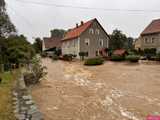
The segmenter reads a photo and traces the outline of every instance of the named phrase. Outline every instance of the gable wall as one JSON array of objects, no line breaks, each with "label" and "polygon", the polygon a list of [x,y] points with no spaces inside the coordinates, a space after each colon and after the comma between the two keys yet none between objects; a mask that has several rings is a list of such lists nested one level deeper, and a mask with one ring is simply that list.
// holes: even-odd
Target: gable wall
[{"label": "gable wall", "polygon": [[[98,21],[94,21],[90,28],[88,28],[80,37],[80,51],[83,52],[88,52],[89,56],[87,57],[96,57],[96,51],[97,51],[103,48],[108,48],[109,43],[109,39],[105,32],[103,30],[97,22]],[[89,39],[90,42],[89,45],[88,47],[85,43],[85,39]],[[100,30],[99,35],[95,33],[96,29],[99,29]],[[90,29],[91,28],[93,29],[94,33],[95,34],[91,34],[90,32]],[[103,46],[100,45],[100,39],[104,40],[103,41]]]}]

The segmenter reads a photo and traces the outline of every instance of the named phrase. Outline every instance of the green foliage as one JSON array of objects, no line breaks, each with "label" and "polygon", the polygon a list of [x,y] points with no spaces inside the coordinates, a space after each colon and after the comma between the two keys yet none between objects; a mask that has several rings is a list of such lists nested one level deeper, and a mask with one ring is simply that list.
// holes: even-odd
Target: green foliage
[{"label": "green foliage", "polygon": [[11,93],[13,92],[13,88],[15,84],[15,80],[18,79],[19,74],[20,76],[20,71],[18,70],[10,72],[8,72],[0,73],[0,78],[1,76],[2,81],[0,85],[0,97],[1,95],[0,104],[0,120],[16,120],[15,116],[14,115],[12,107],[13,108],[12,102],[13,103],[12,99],[12,95]]},{"label": "green foliage", "polygon": [[84,66],[85,65],[89,66],[100,65],[104,63],[104,60],[101,58],[92,58],[85,60]]},{"label": "green foliage", "polygon": [[32,60],[31,69],[29,73],[24,73],[24,79],[27,86],[32,85],[39,83],[42,78],[48,73],[45,72],[46,68],[47,67],[42,66],[41,63],[40,58],[34,57]]},{"label": "green foliage", "polygon": [[34,48],[36,53],[41,53],[42,51],[42,40],[40,38],[36,38],[34,44],[33,42],[33,46]]},{"label": "green foliage", "polygon": [[52,59],[53,60],[58,60],[59,58],[59,56],[55,54],[53,54]]},{"label": "green foliage", "polygon": [[63,56],[62,60],[67,61],[72,61],[74,56],[75,55],[70,54],[67,54],[63,55]]},{"label": "green foliage", "polygon": [[0,37],[8,37],[11,33],[16,32],[14,25],[12,24],[7,14],[5,7],[5,1],[4,0],[0,0]]},{"label": "green foliage", "polygon": [[1,42],[0,46],[1,50],[0,51],[1,55],[0,53],[0,63],[2,64],[11,63],[15,64],[24,63],[28,63],[32,58],[35,54],[34,50],[32,46],[26,39],[23,35],[19,36],[12,36],[6,39],[0,39],[0,44]]},{"label": "green foliage", "polygon": [[47,53],[46,52],[42,52],[41,55],[42,59],[43,58],[47,57]]},{"label": "green foliage", "polygon": [[132,62],[138,62],[140,58],[140,56],[136,55],[128,55],[127,57],[126,55],[126,60]]},{"label": "green foliage", "polygon": [[111,61],[124,61],[125,59],[125,57],[124,56],[112,55],[111,57]]},{"label": "green foliage", "polygon": [[51,31],[51,37],[62,38],[63,38],[66,31],[62,29],[54,29],[52,30]]},{"label": "green foliage", "polygon": [[83,60],[85,59],[83,58],[88,56],[88,53],[86,52],[79,52],[80,59]]},{"label": "green foliage", "polygon": [[144,54],[153,56],[156,55],[156,48],[152,48],[148,49],[144,49]]},{"label": "green foliage", "polygon": [[110,36],[111,39],[109,43],[111,45],[109,45],[111,49],[116,50],[114,49],[119,49],[123,48],[128,49],[132,49],[133,47],[133,38],[129,37],[128,36],[128,39],[126,35],[122,33],[122,31],[115,29],[117,30],[114,30],[112,34]]},{"label": "green foliage", "polygon": [[160,61],[160,53],[157,53],[156,57],[156,61]]}]

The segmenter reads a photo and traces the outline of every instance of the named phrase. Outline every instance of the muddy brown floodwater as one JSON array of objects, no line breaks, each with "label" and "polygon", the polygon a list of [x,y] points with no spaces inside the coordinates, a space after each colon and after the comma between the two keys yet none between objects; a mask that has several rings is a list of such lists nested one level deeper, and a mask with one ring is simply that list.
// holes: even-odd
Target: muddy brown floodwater
[{"label": "muddy brown floodwater", "polygon": [[148,115],[160,115],[160,65],[156,64],[151,65],[141,64],[135,64],[133,65],[125,63],[119,63],[107,62],[103,65],[94,67],[86,67],[82,65],[82,63],[77,62],[69,63],[61,61],[56,61],[54,62],[49,59],[43,59],[42,62],[48,69],[47,70],[48,74],[44,80],[38,85],[32,88],[32,93],[33,97],[41,111],[44,114],[45,120],[145,120]]}]

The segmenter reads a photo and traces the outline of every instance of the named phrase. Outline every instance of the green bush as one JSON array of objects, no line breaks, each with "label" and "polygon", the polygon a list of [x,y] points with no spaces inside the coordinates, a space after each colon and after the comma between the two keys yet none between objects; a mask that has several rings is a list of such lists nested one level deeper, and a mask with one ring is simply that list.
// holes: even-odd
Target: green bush
[{"label": "green bush", "polygon": [[140,58],[140,56],[136,55],[128,55],[126,58],[127,61],[134,62],[138,62]]},{"label": "green bush", "polygon": [[125,59],[125,57],[124,56],[112,55],[111,57],[111,61],[124,61]]},{"label": "green bush", "polygon": [[27,86],[32,85],[39,83],[42,78],[48,73],[44,71],[46,71],[46,67],[44,66],[42,66],[41,61],[39,58],[35,57],[31,60],[31,70],[28,72],[24,73],[24,80]]},{"label": "green bush", "polygon": [[67,61],[72,61],[73,59],[73,55],[71,54],[65,54],[64,56],[63,54],[62,60]]},{"label": "green bush", "polygon": [[146,49],[144,49],[144,53],[147,57],[147,55],[151,56],[155,56],[156,54],[156,49],[154,48],[149,48],[151,49],[148,48]]},{"label": "green bush", "polygon": [[52,59],[53,60],[58,60],[59,58],[60,57],[55,54],[53,54]]},{"label": "green bush", "polygon": [[156,56],[156,61],[160,61],[160,54],[159,52]]},{"label": "green bush", "polygon": [[89,58],[91,59],[87,59],[84,64],[85,65],[89,66],[100,65],[104,63],[104,60],[101,58]]}]

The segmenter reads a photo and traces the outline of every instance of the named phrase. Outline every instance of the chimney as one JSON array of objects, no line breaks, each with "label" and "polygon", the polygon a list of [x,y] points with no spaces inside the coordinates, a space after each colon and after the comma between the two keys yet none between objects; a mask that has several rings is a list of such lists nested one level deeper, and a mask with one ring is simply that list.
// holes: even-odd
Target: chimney
[{"label": "chimney", "polygon": [[81,21],[81,25],[85,24],[83,23],[85,22]]},{"label": "chimney", "polygon": [[79,27],[77,22],[76,24],[76,28],[78,28]]}]

